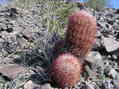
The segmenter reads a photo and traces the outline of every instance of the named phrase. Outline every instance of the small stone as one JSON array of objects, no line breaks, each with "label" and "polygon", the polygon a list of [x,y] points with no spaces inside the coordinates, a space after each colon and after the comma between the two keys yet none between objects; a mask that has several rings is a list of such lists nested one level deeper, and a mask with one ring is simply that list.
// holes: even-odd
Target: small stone
[{"label": "small stone", "polygon": [[108,38],[104,37],[103,40],[104,46],[108,52],[112,52],[117,50],[119,47],[119,42],[112,38]]},{"label": "small stone", "polygon": [[114,59],[118,59],[117,55],[113,54],[112,56]]},{"label": "small stone", "polygon": [[87,61],[90,63],[95,64],[101,64],[99,63],[103,64],[101,63],[102,61],[102,57],[100,53],[95,51],[92,51],[87,55],[86,60]]},{"label": "small stone", "polygon": [[89,89],[96,89],[96,83],[94,82],[88,82],[86,83],[88,88]]},{"label": "small stone", "polygon": [[40,86],[41,85],[36,84],[30,80],[24,85],[24,89],[41,89]]},{"label": "small stone", "polygon": [[119,87],[119,80],[117,79],[113,80],[113,81],[115,88],[116,89],[118,89]]},{"label": "small stone", "polygon": [[113,79],[117,79],[118,75],[119,75],[115,69],[111,69],[109,72],[109,76],[113,78]]},{"label": "small stone", "polygon": [[113,83],[112,85],[112,80],[110,79],[106,80],[103,80],[103,85],[104,89],[115,89]]},{"label": "small stone", "polygon": [[42,85],[40,89],[53,89],[50,84],[45,84],[43,85]]},{"label": "small stone", "polygon": [[21,33],[23,33],[23,37],[27,40],[32,41],[33,39],[33,32],[26,30],[25,30]]}]

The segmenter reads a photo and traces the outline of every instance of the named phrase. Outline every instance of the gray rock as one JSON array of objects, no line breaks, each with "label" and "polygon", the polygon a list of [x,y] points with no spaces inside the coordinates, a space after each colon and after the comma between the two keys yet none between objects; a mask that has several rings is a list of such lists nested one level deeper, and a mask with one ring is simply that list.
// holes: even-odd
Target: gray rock
[{"label": "gray rock", "polygon": [[113,79],[117,79],[119,74],[115,69],[111,69],[109,72],[109,76],[113,78]]},{"label": "gray rock", "polygon": [[96,89],[96,83],[91,81],[88,81],[86,84],[88,88],[86,89]]},{"label": "gray rock", "polygon": [[113,81],[115,88],[115,89],[119,89],[119,79],[117,79],[113,80]]},{"label": "gray rock", "polygon": [[36,84],[30,80],[24,84],[24,89],[42,89],[40,88],[41,86],[37,84]]},{"label": "gray rock", "polygon": [[25,73],[27,71],[24,67],[17,65],[13,64],[15,65],[12,64],[11,65],[3,66],[0,67],[0,73],[5,76],[6,76],[11,79],[13,79],[21,73]]},{"label": "gray rock", "polygon": [[117,60],[118,58],[118,57],[115,53],[114,55],[113,53],[112,58]]},{"label": "gray rock", "polygon": [[112,80],[110,79],[105,79],[107,80],[103,80],[103,88],[106,89],[115,89],[114,85],[112,84]]},{"label": "gray rock", "polygon": [[93,51],[89,52],[89,53],[86,58],[86,61],[90,62],[92,64],[96,64],[100,65],[103,64],[102,57],[100,53],[96,51]]},{"label": "gray rock", "polygon": [[40,89],[53,89],[50,84],[45,84],[41,86]]},{"label": "gray rock", "polygon": [[104,47],[106,48],[107,52],[111,52],[116,51],[119,47],[119,42],[112,38],[108,38],[104,37],[103,39]]}]

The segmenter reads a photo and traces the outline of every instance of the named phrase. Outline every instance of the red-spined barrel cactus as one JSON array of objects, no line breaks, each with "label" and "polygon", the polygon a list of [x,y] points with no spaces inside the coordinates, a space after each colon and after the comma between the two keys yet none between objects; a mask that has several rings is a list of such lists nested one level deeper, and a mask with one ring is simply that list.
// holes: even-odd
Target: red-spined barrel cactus
[{"label": "red-spined barrel cactus", "polygon": [[88,53],[92,46],[95,40],[96,28],[96,21],[95,17],[91,15],[87,12],[83,10],[79,11],[77,11],[73,13],[69,16],[68,27],[66,34],[66,46],[70,47],[67,49],[72,53],[76,55],[76,56],[85,57],[87,53]]},{"label": "red-spined barrel cactus", "polygon": [[49,74],[52,80],[54,80],[55,83],[61,88],[69,87],[73,87],[80,79],[81,69],[81,64],[79,59],[71,54],[67,53],[59,55],[56,59],[55,59],[51,65]]}]

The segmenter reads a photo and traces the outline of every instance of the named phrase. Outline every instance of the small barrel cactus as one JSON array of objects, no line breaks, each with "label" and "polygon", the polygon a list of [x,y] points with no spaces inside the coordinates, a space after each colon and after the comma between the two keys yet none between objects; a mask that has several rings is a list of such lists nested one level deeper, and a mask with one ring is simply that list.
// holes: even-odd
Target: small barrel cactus
[{"label": "small barrel cactus", "polygon": [[88,53],[92,46],[95,40],[96,28],[96,21],[95,17],[91,15],[87,12],[83,10],[79,11],[77,11],[73,13],[71,13],[73,14],[69,16],[68,27],[66,34],[66,40],[65,38],[66,44],[66,45],[68,48],[69,52],[71,52],[71,53],[76,55],[77,56],[81,57],[85,57],[87,53]]},{"label": "small barrel cactus", "polygon": [[69,87],[70,88],[74,86],[80,79],[81,69],[81,64],[79,59],[71,54],[67,53],[63,54],[62,54],[57,57],[56,60],[54,60],[50,68],[50,70],[49,74],[52,80],[54,80],[55,83],[61,88]]}]

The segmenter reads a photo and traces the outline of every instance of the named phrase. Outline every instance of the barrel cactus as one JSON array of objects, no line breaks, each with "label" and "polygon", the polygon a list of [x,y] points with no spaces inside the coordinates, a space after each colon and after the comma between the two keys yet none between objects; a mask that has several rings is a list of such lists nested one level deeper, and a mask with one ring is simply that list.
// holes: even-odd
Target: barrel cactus
[{"label": "barrel cactus", "polygon": [[83,10],[79,11],[77,11],[73,13],[69,16],[68,26],[66,34],[66,38],[65,41],[66,47],[68,47],[69,52],[70,52],[75,55],[77,56],[84,57],[85,57],[91,48],[94,42],[95,42],[96,26],[96,21],[95,17],[91,15],[87,12]]},{"label": "barrel cactus", "polygon": [[69,87],[70,88],[74,86],[80,79],[81,69],[82,68],[81,65],[80,60],[76,57],[69,53],[64,53],[66,54],[62,54],[60,55],[55,59],[51,65],[50,69],[48,70],[50,70],[49,74],[52,80],[61,88]]}]

